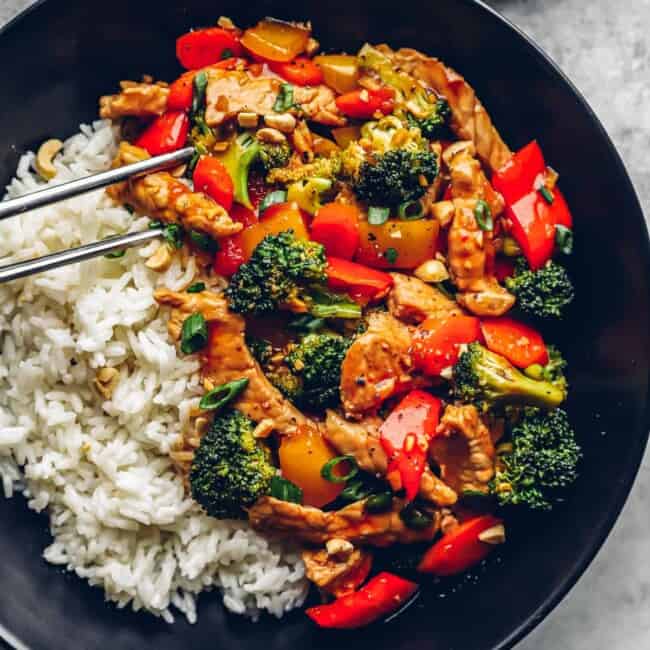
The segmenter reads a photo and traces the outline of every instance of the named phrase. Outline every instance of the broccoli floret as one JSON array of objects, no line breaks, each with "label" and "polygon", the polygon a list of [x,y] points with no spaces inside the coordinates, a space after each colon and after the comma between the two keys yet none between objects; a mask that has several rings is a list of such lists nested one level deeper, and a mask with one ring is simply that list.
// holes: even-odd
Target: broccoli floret
[{"label": "broccoli floret", "polygon": [[445,132],[451,113],[448,102],[445,99],[441,98],[436,100],[433,104],[427,102],[427,105],[423,105],[421,114],[425,117],[417,117],[410,112],[407,115],[408,124],[419,128],[422,136],[430,140],[439,139]]},{"label": "broccoli floret", "polygon": [[[372,205],[395,206],[408,201],[416,200],[424,195],[427,184],[433,182],[438,172],[438,163],[437,158],[433,152],[424,150],[418,151],[412,151],[404,149],[394,149],[378,156],[373,162],[367,161],[361,165],[358,175],[353,181],[353,188],[358,197]],[[427,181],[424,185],[421,181],[422,177]]]},{"label": "broccoli floret", "polygon": [[567,392],[568,386],[564,372],[567,366],[567,364],[558,348],[553,345],[547,345],[547,349],[549,360],[547,364],[543,366],[540,364],[534,364],[528,367],[524,370],[525,374],[533,379],[547,381],[553,384],[565,392]]},{"label": "broccoli floret", "polygon": [[519,404],[549,408],[554,408],[560,405],[566,397],[566,391],[550,382],[531,379],[520,372],[505,358],[488,350],[477,343],[471,343],[460,356],[452,371],[453,387],[454,395],[463,402],[475,403],[482,411],[494,405]]},{"label": "broccoli floret", "polygon": [[219,518],[246,518],[246,513],[244,508],[251,505],[260,497],[270,492],[271,480],[276,471],[270,460],[270,452],[252,436],[255,425],[251,420],[236,410],[230,410],[216,417],[209,430],[202,438],[191,465],[189,480],[192,496],[204,509],[209,515]]},{"label": "broccoli floret", "polygon": [[253,207],[248,194],[248,179],[251,166],[259,159],[261,150],[260,142],[249,132],[244,132],[233,140],[226,152],[220,158],[227,169],[233,181],[234,189],[234,200],[239,203],[249,208]]},{"label": "broccoli floret", "polygon": [[514,276],[506,279],[505,283],[508,290],[516,296],[519,308],[524,312],[532,316],[544,319],[557,319],[562,317],[564,308],[571,303],[574,297],[574,287],[564,267],[552,260],[548,261],[545,266],[536,271],[530,270],[524,258],[517,258]]},{"label": "broccoli floret", "polygon": [[288,184],[304,180],[310,178],[319,178],[332,180],[336,178],[341,170],[341,160],[340,156],[333,156],[329,158],[320,157],[314,160],[313,162],[301,165],[272,169],[266,178],[266,182],[270,184]]},{"label": "broccoli floret", "polygon": [[286,167],[291,157],[292,153],[290,146],[285,142],[279,144],[263,143],[259,145],[259,156],[258,160],[264,171],[266,173],[273,169]]},{"label": "broccoli floret", "polygon": [[271,343],[267,340],[247,335],[245,340],[248,348],[252,355],[263,368],[270,360],[273,353],[273,349]]},{"label": "broccoli floret", "polygon": [[574,432],[569,423],[567,415],[561,408],[546,412],[533,408],[528,408],[513,427],[511,443],[502,445],[496,474],[490,485],[491,490],[496,496],[501,505],[524,505],[535,510],[550,510],[553,502],[559,500],[557,491],[571,484],[577,477],[577,465],[581,457],[580,446],[576,443]]},{"label": "broccoli floret", "polygon": [[328,333],[306,335],[300,342],[286,357],[285,362],[292,372],[302,380],[302,391],[297,401],[298,406],[319,410],[336,406],[340,401],[339,390],[341,371],[341,365],[348,349],[351,341],[345,337]]},{"label": "broccoli floret", "polygon": [[297,239],[291,229],[275,235],[267,235],[255,249],[249,261],[243,264],[232,277],[226,292],[232,310],[238,313],[260,315],[267,314],[282,309],[297,312],[308,312],[323,318],[359,318],[361,311],[358,305],[345,296],[330,293],[323,289],[327,279],[326,270],[327,264],[324,247],[319,243]]},{"label": "broccoli floret", "polygon": [[287,189],[287,201],[294,202],[303,210],[309,214],[315,215],[322,206],[324,201],[324,197],[331,194],[333,183],[330,179],[314,177],[295,182],[289,185]]}]

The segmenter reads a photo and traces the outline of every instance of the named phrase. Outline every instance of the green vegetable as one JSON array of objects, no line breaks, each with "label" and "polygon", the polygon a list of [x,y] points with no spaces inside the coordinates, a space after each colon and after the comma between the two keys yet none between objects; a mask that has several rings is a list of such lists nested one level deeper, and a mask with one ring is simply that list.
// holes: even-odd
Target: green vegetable
[{"label": "green vegetable", "polygon": [[324,247],[316,242],[298,240],[291,229],[276,235],[267,235],[255,249],[249,261],[243,264],[232,277],[226,292],[232,310],[238,313],[259,315],[271,313],[280,309],[301,312],[307,311],[316,317],[339,318],[359,318],[361,311],[359,305],[345,296],[331,293],[324,289],[327,279],[326,270],[327,264]]},{"label": "green vegetable", "polygon": [[192,102],[190,112],[190,116],[193,118],[202,113],[205,107],[206,91],[208,83],[208,78],[207,74],[203,69],[194,76],[193,83],[193,89]]},{"label": "green vegetable", "polygon": [[203,396],[199,403],[199,408],[203,410],[211,410],[218,411],[235,399],[243,392],[248,385],[249,381],[246,377],[223,384],[213,389]]},{"label": "green vegetable", "polygon": [[573,234],[572,230],[562,225],[557,224],[556,227],[555,240],[557,249],[564,255],[570,255],[573,250]]},{"label": "green vegetable", "polygon": [[247,335],[246,338],[246,345],[253,356],[261,366],[265,366],[270,360],[273,353],[273,349],[271,344],[269,341]]},{"label": "green vegetable", "polygon": [[186,289],[187,293],[199,293],[205,290],[206,286],[204,282],[198,282],[193,284]]},{"label": "green vegetable", "polygon": [[204,316],[200,313],[193,313],[185,319],[182,326],[181,337],[181,349],[184,354],[191,354],[195,353],[206,346],[208,339],[208,334],[207,325]]},{"label": "green vegetable", "polygon": [[259,211],[260,217],[264,211],[272,205],[286,202],[287,198],[287,192],[283,190],[277,190],[269,192],[265,195],[259,206]]},{"label": "green vegetable", "polygon": [[220,58],[222,60],[228,59],[233,57],[233,52],[230,48],[225,48],[222,52]]},{"label": "green vegetable", "polygon": [[548,204],[553,204],[554,200],[553,194],[552,193],[546,186],[542,185],[538,189],[539,194],[543,197]]},{"label": "green vegetable", "polygon": [[491,211],[489,205],[484,200],[478,199],[475,205],[474,214],[478,227],[484,231],[491,231],[493,228],[493,221]]},{"label": "green vegetable", "polygon": [[180,225],[176,224],[164,224],[162,221],[154,220],[149,223],[149,229],[163,229],[163,239],[171,246],[178,249],[182,247],[183,243],[184,231]]},{"label": "green vegetable", "polygon": [[261,148],[259,141],[249,132],[244,132],[237,137],[230,145],[226,152],[219,157],[228,171],[233,181],[234,187],[234,200],[239,203],[251,209],[253,208],[248,192],[248,179],[251,166],[259,159]]},{"label": "green vegetable", "polygon": [[190,241],[198,248],[206,252],[212,253],[216,252],[219,248],[217,241],[205,234],[195,230],[190,230],[189,235]]},{"label": "green vegetable", "polygon": [[354,502],[362,500],[370,496],[373,490],[372,486],[362,479],[350,481],[338,496],[346,502]]},{"label": "green vegetable", "polygon": [[515,271],[514,276],[505,280],[505,284],[508,290],[516,296],[518,307],[528,315],[544,319],[558,319],[562,317],[564,309],[571,303],[574,297],[574,287],[564,267],[552,260],[548,261],[545,266],[536,271],[530,270],[524,258],[518,258],[515,264]]},{"label": "green vegetable", "polygon": [[326,323],[325,319],[315,317],[310,314],[302,314],[288,323],[288,327],[293,330],[306,333],[319,331],[325,327]]},{"label": "green vegetable", "polygon": [[368,498],[365,504],[365,508],[368,513],[375,514],[385,512],[391,509],[392,505],[392,492],[383,492],[378,494],[372,495]]},{"label": "green vegetable", "polygon": [[512,429],[511,436],[511,445],[503,445],[503,451],[499,455],[500,460],[496,474],[490,485],[491,490],[496,496],[500,505],[522,505],[534,510],[548,510],[552,508],[553,503],[560,500],[560,490],[570,485],[577,477],[577,466],[582,455],[566,413],[561,408],[546,412],[531,408],[525,410],[522,416]]},{"label": "green vegetable", "polygon": [[292,85],[288,83],[282,83],[272,110],[281,113],[288,110],[294,106],[294,89]]},{"label": "green vegetable", "polygon": [[[358,474],[359,469],[353,456],[344,455],[333,458],[326,463],[321,469],[321,477],[330,482],[335,483],[344,483],[353,478]],[[345,476],[338,476],[333,473],[334,468],[344,462],[350,463],[350,471]]]},{"label": "green vegetable", "polygon": [[279,144],[265,143],[260,143],[259,148],[259,156],[258,161],[265,173],[269,172],[273,169],[282,168],[286,167],[292,155],[292,151],[288,143],[284,142]]},{"label": "green vegetable", "polygon": [[381,225],[385,223],[389,218],[390,214],[390,209],[387,207],[370,206],[368,209],[368,223],[371,225]]},{"label": "green vegetable", "polygon": [[486,349],[478,343],[471,343],[460,356],[453,368],[453,392],[455,397],[463,402],[476,404],[481,410],[486,410],[492,406],[502,404],[518,404],[551,408],[559,406],[566,397],[566,390],[548,381],[536,381],[520,372],[505,358]]},{"label": "green vegetable", "polygon": [[106,254],[104,257],[108,259],[118,259],[124,257],[126,253],[126,249],[121,249]]},{"label": "green vegetable", "polygon": [[271,496],[280,500],[298,504],[302,504],[303,498],[303,490],[290,481],[280,476],[274,475],[271,481]]},{"label": "green vegetable", "polygon": [[287,191],[287,200],[297,203],[300,208],[311,215],[315,215],[322,206],[324,198],[329,194],[333,186],[331,179],[314,177],[300,180],[289,185]]},{"label": "green vegetable", "polygon": [[547,345],[547,350],[549,357],[548,363],[544,366],[538,364],[534,364],[524,369],[524,373],[533,379],[547,381],[553,384],[565,392],[567,391],[568,387],[567,381],[564,372],[567,366],[567,364],[558,348],[553,345]]},{"label": "green vegetable", "polygon": [[423,117],[417,117],[411,112],[407,113],[407,119],[410,126],[419,128],[422,136],[430,140],[435,140],[439,139],[446,134],[451,115],[451,111],[448,103],[444,98],[435,99],[430,95],[421,92],[410,106]]},{"label": "green vegetable", "polygon": [[271,462],[269,450],[254,438],[253,433],[256,424],[236,410],[229,410],[216,417],[207,433],[203,436],[194,456],[189,475],[189,482],[192,496],[210,516],[221,518],[245,519],[247,515],[245,509],[262,496],[269,494],[271,490],[271,483],[276,471]]},{"label": "green vegetable", "polygon": [[421,200],[414,201],[408,201],[401,204],[398,208],[398,215],[400,219],[405,221],[418,220],[424,217],[425,209]]},{"label": "green vegetable", "polygon": [[394,248],[391,247],[386,249],[384,253],[384,257],[389,264],[395,264],[398,258],[398,251]]},{"label": "green vegetable", "polygon": [[[361,164],[358,174],[352,181],[353,189],[360,199],[372,205],[378,205],[397,206],[403,203],[416,200],[424,195],[426,188],[426,184],[431,184],[438,174],[438,163],[436,155],[428,150],[412,151],[404,148],[391,150],[379,155],[371,162],[366,161]],[[421,182],[421,177],[427,182],[424,186]]]},{"label": "green vegetable", "polygon": [[421,530],[430,526],[433,522],[432,518],[428,513],[418,508],[414,503],[409,503],[399,513],[402,520],[407,527],[416,530]]}]

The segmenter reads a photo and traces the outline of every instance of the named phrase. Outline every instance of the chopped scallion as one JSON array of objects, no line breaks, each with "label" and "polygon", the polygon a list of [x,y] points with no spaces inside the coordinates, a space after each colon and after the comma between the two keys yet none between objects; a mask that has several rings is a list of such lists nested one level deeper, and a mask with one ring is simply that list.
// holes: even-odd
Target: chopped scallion
[{"label": "chopped scallion", "polygon": [[270,192],[266,194],[260,204],[259,209],[259,213],[260,215],[267,209],[272,205],[286,202],[287,198],[287,192],[284,190],[276,190]]},{"label": "chopped scallion", "polygon": [[208,339],[208,335],[207,324],[203,315],[199,313],[193,313],[184,320],[181,333],[181,349],[184,354],[191,354],[195,353],[206,346]]},{"label": "chopped scallion", "polygon": [[211,410],[209,411],[219,410],[232,401],[245,389],[249,382],[248,378],[241,378],[222,385],[215,388],[202,397],[199,403],[199,408],[203,410]]},{"label": "chopped scallion", "polygon": [[493,230],[493,223],[492,214],[489,206],[486,201],[479,199],[476,203],[474,214],[478,227],[484,231],[489,231]]},{"label": "chopped scallion", "polygon": [[205,290],[206,286],[204,282],[198,282],[193,284],[186,289],[187,293],[199,293]]},{"label": "chopped scallion", "polygon": [[301,504],[303,500],[303,490],[290,481],[280,476],[274,475],[271,481],[271,496],[277,499],[288,502]]},{"label": "chopped scallion", "polygon": [[368,223],[371,225],[381,225],[385,223],[388,219],[390,214],[390,209],[387,207],[374,206],[370,206],[368,210]]},{"label": "chopped scallion", "polygon": [[565,255],[570,255],[573,250],[573,233],[571,229],[559,224],[556,226],[555,239],[556,245],[558,250]]},{"label": "chopped scallion", "polygon": [[[336,457],[325,463],[321,469],[321,476],[326,480],[333,483],[344,483],[357,475],[359,469],[353,456],[345,455]],[[350,463],[350,469],[347,475],[342,476],[338,476],[332,473],[335,467],[344,462]]]}]

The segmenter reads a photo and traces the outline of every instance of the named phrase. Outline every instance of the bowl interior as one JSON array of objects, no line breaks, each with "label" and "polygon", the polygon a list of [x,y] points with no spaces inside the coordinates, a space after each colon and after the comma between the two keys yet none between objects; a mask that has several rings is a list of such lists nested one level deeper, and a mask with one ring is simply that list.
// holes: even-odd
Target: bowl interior
[{"label": "bowl interior", "polygon": [[32,648],[74,647],[171,649],[213,647],[286,649],[298,647],[413,648],[476,650],[507,645],[538,622],[577,578],[609,532],[629,491],[646,443],[650,320],[648,238],[641,210],[623,167],[603,129],[573,89],[535,48],[494,14],[470,0],[413,1],[396,12],[394,3],[331,1],[325,4],[265,0],[248,7],[234,1],[162,3],[151,0],[115,0],[106,8],[80,0],[48,0],[10,27],[0,38],[0,73],[3,79],[3,120],[0,126],[0,181],[9,181],[21,153],[47,138],[75,133],[78,124],[96,119],[98,95],[112,92],[120,79],[135,79],[145,72],[169,81],[180,73],[174,54],[174,38],[192,26],[213,24],[220,13],[245,26],[265,15],[311,20],[324,49],[355,51],[364,40],[414,47],[438,56],[462,73],[475,87],[506,141],[515,149],[537,137],[550,163],[562,173],[562,186],[576,218],[576,249],[570,261],[578,296],[569,318],[546,334],[564,349],[570,363],[571,396],[568,408],[585,452],[581,478],[563,505],[550,515],[517,521],[510,531],[511,543],[477,580],[468,580],[442,599],[437,588],[426,588],[416,604],[394,621],[359,632],[334,635],[316,631],[301,613],[289,614],[281,623],[266,617],[256,625],[225,613],[216,594],[202,596],[199,605],[200,621],[194,627],[179,619],[174,626],[104,604],[101,592],[45,564],[40,555],[49,540],[46,519],[28,511],[22,498],[0,502],[0,578],[4,595],[0,599],[0,621]]}]

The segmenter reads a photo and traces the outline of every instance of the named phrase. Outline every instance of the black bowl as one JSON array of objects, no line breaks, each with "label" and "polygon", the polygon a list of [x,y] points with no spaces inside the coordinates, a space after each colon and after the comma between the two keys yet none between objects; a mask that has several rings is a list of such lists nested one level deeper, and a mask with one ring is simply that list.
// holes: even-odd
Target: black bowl
[{"label": "black bowl", "polygon": [[328,634],[316,630],[300,612],[289,615],[282,623],[267,618],[255,625],[225,613],[215,594],[200,598],[200,621],[195,627],[180,621],[171,627],[147,615],[121,611],[104,602],[101,592],[45,564],[40,555],[48,541],[47,520],[28,511],[22,498],[0,502],[0,622],[33,649],[156,648],[163,650],[211,647],[280,650],[302,648],[480,649],[508,647],[539,623],[587,567],[616,520],[636,474],[647,441],[650,309],[650,259],[645,221],[630,181],[609,137],[577,91],[534,44],[487,7],[470,0],[417,1],[404,4],[334,0],[308,7],[284,0],[243,3],[233,1],[168,3],[151,0],[114,0],[106,6],[81,0],[48,0],[29,11],[4,30],[0,42],[0,76],[3,80],[0,181],[8,182],[20,154],[49,137],[74,133],[79,122],[95,119],[98,95],[112,90],[120,79],[136,78],[145,72],[170,80],[180,72],[174,56],[174,38],[192,26],[214,23],[218,14],[230,15],[244,26],[265,15],[312,20],[322,43],[328,48],[355,51],[364,40],[412,46],[437,55],[464,74],[476,88],[503,135],[514,149],[538,137],[549,161],[562,173],[562,185],[576,217],[576,249],[570,264],[579,295],[569,319],[549,335],[567,350],[572,388],[569,409],[585,451],[581,478],[563,506],[548,516],[517,522],[502,556],[475,581],[468,581],[442,598],[438,588],[427,587],[417,603],[394,621],[354,633]]}]

